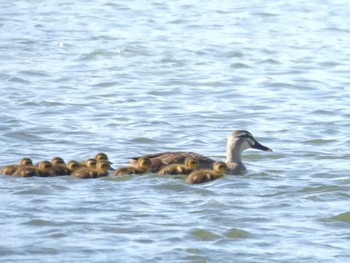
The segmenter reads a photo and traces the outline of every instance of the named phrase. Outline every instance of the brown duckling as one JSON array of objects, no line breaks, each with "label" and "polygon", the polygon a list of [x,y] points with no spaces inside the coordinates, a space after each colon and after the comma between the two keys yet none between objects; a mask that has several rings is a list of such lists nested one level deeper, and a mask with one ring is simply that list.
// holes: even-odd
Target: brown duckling
[{"label": "brown duckling", "polygon": [[110,161],[106,153],[100,152],[101,153],[97,153],[95,156],[96,161],[105,160],[111,163],[110,164],[112,164],[112,162],[110,162]]},{"label": "brown duckling", "polygon": [[29,158],[22,158],[19,163],[20,164],[13,164],[4,166],[0,171],[0,174],[7,175],[13,175],[16,170],[21,167],[26,166],[32,166],[33,164],[32,160]]},{"label": "brown duckling", "polygon": [[186,179],[186,182],[192,184],[197,184],[211,181],[219,178],[223,176],[227,170],[227,164],[223,162],[219,161],[215,162],[213,166],[213,170],[198,170],[191,173],[189,175]]},{"label": "brown duckling", "polygon": [[46,161],[42,161],[38,163],[38,165],[37,169],[40,177],[46,177],[55,176],[55,172],[51,163],[52,162]]},{"label": "brown duckling", "polygon": [[84,167],[92,168],[96,168],[97,160],[94,158],[90,158],[86,160],[81,162],[80,163],[81,166]]},{"label": "brown duckling", "polygon": [[76,160],[72,160],[67,163],[67,167],[69,170],[69,174],[73,173],[76,170],[82,167],[79,162],[75,161]]},{"label": "brown duckling", "polygon": [[40,176],[38,169],[36,166],[20,166],[13,174],[13,176],[18,177],[27,177]]},{"label": "brown duckling", "polygon": [[199,161],[196,159],[192,157],[187,157],[185,160],[184,164],[172,164],[165,167],[160,170],[158,174],[163,174],[161,175],[167,174],[172,175],[185,174],[189,174],[195,170],[196,170],[199,165]]},{"label": "brown duckling", "polygon": [[70,171],[66,165],[64,161],[61,157],[54,157],[51,161],[55,175],[58,176],[70,175]]},{"label": "brown duckling", "polygon": [[110,164],[108,161],[104,160],[98,161],[96,166],[91,160],[87,162],[87,167],[82,167],[74,171],[71,175],[82,179],[98,178],[99,177],[108,176],[108,171],[110,168]]},{"label": "brown duckling", "polygon": [[142,157],[138,159],[138,161],[137,166],[132,166],[124,167],[120,168],[113,173],[114,176],[120,176],[130,174],[143,174],[150,171],[150,166],[151,168],[152,163],[150,159],[146,157]]}]

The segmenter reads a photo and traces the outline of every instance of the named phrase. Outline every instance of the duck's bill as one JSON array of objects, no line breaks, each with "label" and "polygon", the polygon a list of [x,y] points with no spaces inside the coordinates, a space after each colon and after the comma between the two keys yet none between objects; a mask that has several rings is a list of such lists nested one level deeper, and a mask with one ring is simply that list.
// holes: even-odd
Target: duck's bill
[{"label": "duck's bill", "polygon": [[254,146],[252,146],[252,148],[257,149],[264,151],[272,152],[274,151],[270,148],[263,145],[256,141]]}]

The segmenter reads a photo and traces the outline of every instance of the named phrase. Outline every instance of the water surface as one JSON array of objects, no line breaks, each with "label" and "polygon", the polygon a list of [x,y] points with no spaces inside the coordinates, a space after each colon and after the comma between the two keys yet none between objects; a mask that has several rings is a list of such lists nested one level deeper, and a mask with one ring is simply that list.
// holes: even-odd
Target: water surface
[{"label": "water surface", "polygon": [[237,129],[248,129],[263,144],[274,149],[273,154],[251,150],[245,152],[244,160],[249,172],[242,176],[228,176],[221,180],[198,186],[187,185],[183,180],[149,174],[142,176],[111,177],[92,180],[80,180],[70,177],[48,178],[16,178],[0,176],[0,196],[3,203],[0,215],[2,234],[0,245],[0,261],[5,262],[162,262],[348,262],[350,255],[348,247],[350,220],[348,204],[350,199],[349,158],[350,111],[349,106],[350,31],[347,1],[269,1],[251,0],[240,3],[233,1],[175,1],[62,1],[20,1],[1,3],[0,78],[2,85],[0,92],[0,166],[16,162],[25,155],[36,161],[62,156],[66,161],[73,159],[82,160],[102,151],[109,155],[114,167],[125,165],[131,156],[170,150],[190,150],[224,161],[226,140],[229,133]]}]

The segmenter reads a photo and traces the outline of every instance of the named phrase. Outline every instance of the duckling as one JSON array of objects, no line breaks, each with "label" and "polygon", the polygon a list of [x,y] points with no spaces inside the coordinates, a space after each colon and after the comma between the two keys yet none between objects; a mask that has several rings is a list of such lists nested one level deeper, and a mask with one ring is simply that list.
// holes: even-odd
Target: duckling
[{"label": "duckling", "polygon": [[106,154],[102,152],[98,153],[95,155],[95,157],[96,161],[105,160],[109,162],[110,162],[111,165],[112,163],[112,161],[111,163],[107,155],[108,154]]},{"label": "duckling", "polygon": [[165,167],[161,169],[158,173],[163,175],[166,174],[172,175],[185,174],[189,174],[195,170],[196,170],[199,165],[199,161],[196,159],[192,157],[187,157],[185,160],[184,164],[172,164]]},{"label": "duckling", "polygon": [[25,166],[32,166],[33,164],[32,160],[29,158],[22,158],[19,163],[20,164],[13,164],[4,166],[0,171],[0,174],[7,175],[13,175],[14,172],[19,168]]},{"label": "duckling", "polygon": [[138,159],[137,168],[136,166],[132,166],[124,167],[120,168],[113,173],[114,176],[120,176],[128,174],[143,174],[149,171],[152,164],[151,160],[149,158],[145,157],[142,157]]},{"label": "duckling", "polygon": [[40,176],[37,167],[33,166],[20,166],[13,174],[13,176],[18,177],[27,177]]},{"label": "duckling", "polygon": [[69,170],[69,174],[73,173],[76,170],[80,168],[81,168],[81,166],[79,162],[72,160],[67,163],[67,167]]},{"label": "duckling", "polygon": [[91,161],[87,163],[88,167],[83,167],[76,170],[71,174],[73,176],[84,179],[95,178],[106,176],[108,176],[108,169],[110,168],[110,164],[108,161],[104,160],[97,162],[97,165],[95,164],[90,160]]},{"label": "duckling", "polygon": [[81,162],[80,163],[81,166],[84,167],[92,168],[96,168],[97,160],[94,158],[90,158],[86,160]]},{"label": "duckling", "polygon": [[61,157],[54,157],[51,161],[55,175],[58,176],[70,175],[70,171],[67,167],[64,161]]},{"label": "duckling", "polygon": [[51,163],[52,162],[46,161],[42,161],[38,163],[38,165],[37,169],[40,177],[47,177],[54,176],[55,174],[55,172]]},{"label": "duckling", "polygon": [[215,162],[213,166],[213,170],[198,170],[191,173],[189,175],[186,179],[186,182],[192,184],[197,184],[211,181],[219,178],[222,177],[227,170],[227,164],[223,162],[219,161]]},{"label": "duckling", "polygon": [[[251,148],[269,152],[272,152],[272,149],[265,146],[259,143],[248,130],[235,130],[228,136],[226,148],[226,162],[228,167],[227,174],[240,174],[245,172],[246,168],[241,159],[242,153],[247,149]],[[152,161],[151,172],[158,172],[164,167],[171,164],[176,163],[182,163],[186,157],[192,157],[196,158],[199,162],[199,169],[210,169],[216,161],[201,154],[193,152],[162,152],[160,153],[150,154],[142,156],[136,157],[131,158],[130,163],[132,165],[136,165],[138,159],[142,157],[149,157]]]},{"label": "duckling", "polygon": [[97,177],[104,177],[109,175],[108,169],[109,171],[111,168],[111,163],[107,160],[101,159],[103,160],[98,161],[96,167],[97,173]]}]

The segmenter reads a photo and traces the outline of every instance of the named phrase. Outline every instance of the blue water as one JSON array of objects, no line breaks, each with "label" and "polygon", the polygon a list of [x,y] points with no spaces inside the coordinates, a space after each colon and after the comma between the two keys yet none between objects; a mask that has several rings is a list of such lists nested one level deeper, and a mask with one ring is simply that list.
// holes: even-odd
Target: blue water
[{"label": "blue water", "polygon": [[299,262],[348,262],[350,257],[348,246],[350,221],[349,136],[349,97],[350,39],[348,1],[270,1],[250,0],[238,3],[234,1],[72,1],[17,1],[0,3],[0,103],[0,166],[17,162],[25,156],[37,161],[59,156],[67,160],[84,160],[101,151],[106,152],[116,168],[127,164],[130,157],[153,152],[187,150],[198,152],[219,160],[225,160],[226,138],[235,129],[248,129],[261,143],[273,149],[273,154],[248,149],[242,158],[249,171],[244,176],[231,176],[203,185],[188,185],[182,180],[149,174],[142,176],[109,177],[92,180],[81,180],[70,177],[44,178],[19,178],[0,176],[1,221],[0,262]]}]

